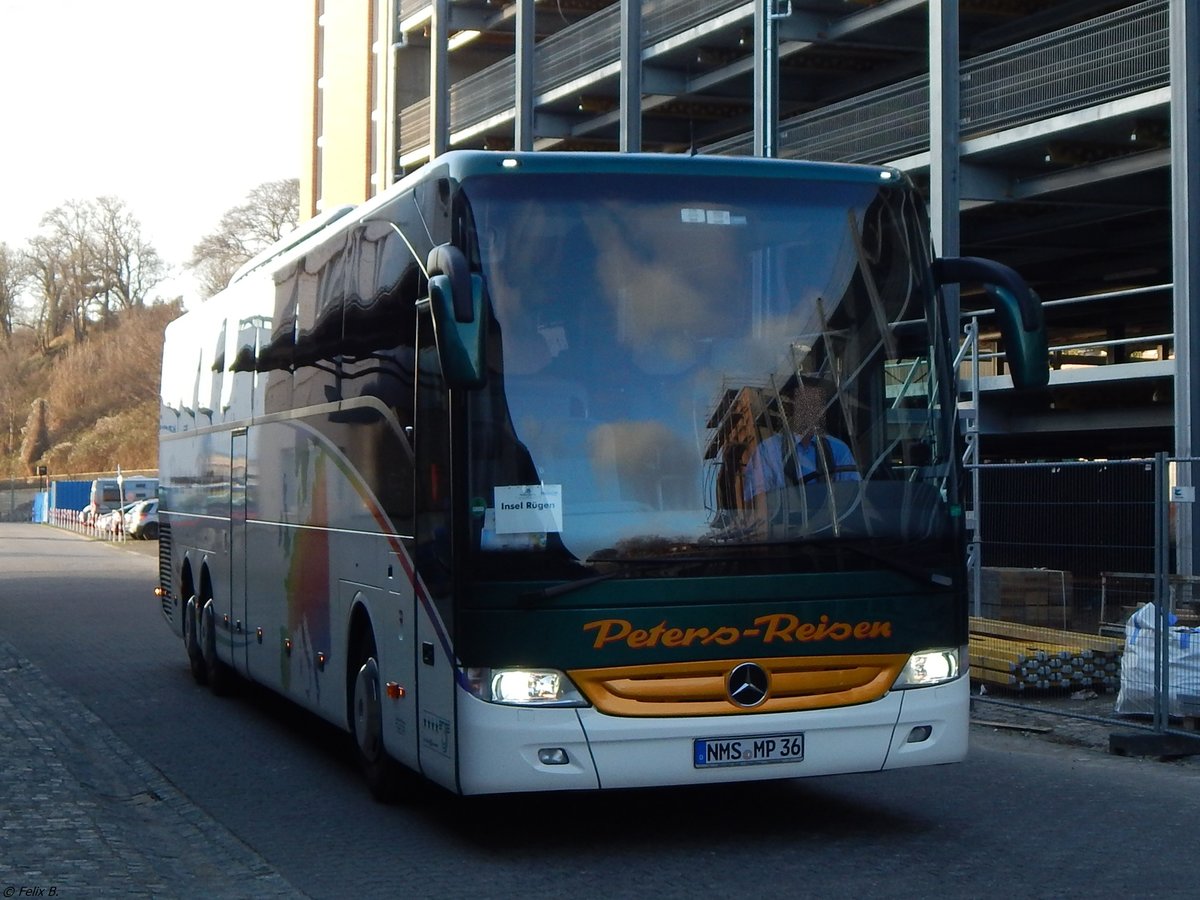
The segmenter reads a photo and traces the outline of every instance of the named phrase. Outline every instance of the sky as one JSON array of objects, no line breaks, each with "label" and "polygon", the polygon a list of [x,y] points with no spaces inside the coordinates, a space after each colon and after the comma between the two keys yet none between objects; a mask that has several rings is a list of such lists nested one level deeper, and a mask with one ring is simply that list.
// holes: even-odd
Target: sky
[{"label": "sky", "polygon": [[305,70],[304,31],[312,4],[295,0],[0,0],[0,240],[16,248],[36,233],[43,214],[69,200],[87,200],[108,194],[120,198],[141,223],[143,235],[179,276],[156,292],[166,297],[195,290],[182,268],[199,238],[215,230],[224,211],[243,202],[249,191],[262,182],[299,176],[304,143],[302,104]]}]

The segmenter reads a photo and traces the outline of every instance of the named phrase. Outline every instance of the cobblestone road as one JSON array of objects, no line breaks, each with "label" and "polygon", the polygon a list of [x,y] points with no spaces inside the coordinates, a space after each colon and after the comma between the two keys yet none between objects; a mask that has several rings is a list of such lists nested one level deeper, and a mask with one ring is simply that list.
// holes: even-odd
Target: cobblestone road
[{"label": "cobblestone road", "polygon": [[114,896],[235,898],[303,896],[264,861],[175,789],[159,772],[130,750],[100,719],[50,681],[10,645],[0,639],[0,894],[5,898],[37,896],[77,897]]}]

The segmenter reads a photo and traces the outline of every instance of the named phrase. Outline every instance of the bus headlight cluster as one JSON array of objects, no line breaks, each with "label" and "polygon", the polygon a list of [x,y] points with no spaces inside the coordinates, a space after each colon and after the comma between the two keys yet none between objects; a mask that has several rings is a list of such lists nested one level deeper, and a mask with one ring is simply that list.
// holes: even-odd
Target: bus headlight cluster
[{"label": "bus headlight cluster", "polygon": [[586,702],[575,686],[563,672],[551,669],[506,668],[502,669],[472,668],[467,670],[468,680],[472,693],[486,701],[506,705],[537,706],[586,706]]},{"label": "bus headlight cluster", "polygon": [[961,661],[966,657],[963,648],[921,650],[912,654],[892,687],[898,689],[929,686],[947,682],[958,678],[961,670]]}]

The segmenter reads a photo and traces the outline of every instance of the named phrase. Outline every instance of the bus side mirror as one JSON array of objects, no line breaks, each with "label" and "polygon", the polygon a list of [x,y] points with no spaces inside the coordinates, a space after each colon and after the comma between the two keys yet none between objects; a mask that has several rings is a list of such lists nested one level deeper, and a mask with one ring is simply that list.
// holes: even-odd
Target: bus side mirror
[{"label": "bus side mirror", "polygon": [[1015,387],[1028,389],[1045,387],[1049,381],[1048,349],[1041,301],[1016,271],[995,261],[973,257],[937,258],[933,264],[933,273],[939,287],[946,284],[980,283],[988,293],[995,307],[1006,356]]},{"label": "bus side mirror", "polygon": [[429,257],[429,298],[420,306],[427,306],[432,318],[435,339],[444,379],[451,388],[475,389],[482,386],[486,379],[485,341],[486,337],[483,306],[483,281],[480,275],[470,273],[465,257],[459,249],[449,244],[433,248]]},{"label": "bus side mirror", "polygon": [[451,244],[442,244],[432,248],[428,256],[426,269],[429,276],[444,275],[450,280],[454,317],[457,322],[468,323],[475,321],[472,305],[470,283],[471,275],[468,261],[461,249]]}]

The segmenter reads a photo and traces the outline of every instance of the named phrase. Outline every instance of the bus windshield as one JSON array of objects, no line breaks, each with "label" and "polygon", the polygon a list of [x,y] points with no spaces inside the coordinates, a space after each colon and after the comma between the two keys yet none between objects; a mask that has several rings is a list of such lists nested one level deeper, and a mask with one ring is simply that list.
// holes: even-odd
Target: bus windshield
[{"label": "bus windshield", "polygon": [[818,547],[881,552],[890,541],[911,560],[922,545],[953,555],[953,388],[944,348],[949,347],[934,301],[923,207],[910,186],[884,172],[875,180],[634,176],[610,179],[571,175],[478,176],[461,185],[469,254],[482,277],[490,309],[487,386],[470,394],[470,494],[475,560],[490,577],[524,580],[562,575],[564,563],[581,575],[629,572],[641,564],[674,564],[679,574],[712,572],[713,560],[802,559]]}]

